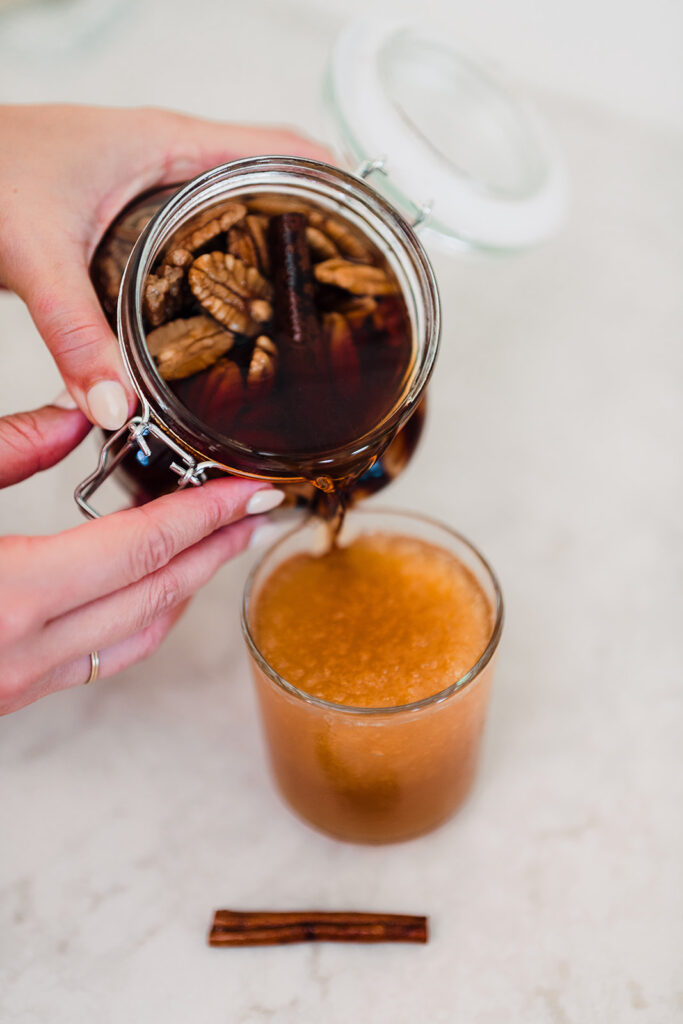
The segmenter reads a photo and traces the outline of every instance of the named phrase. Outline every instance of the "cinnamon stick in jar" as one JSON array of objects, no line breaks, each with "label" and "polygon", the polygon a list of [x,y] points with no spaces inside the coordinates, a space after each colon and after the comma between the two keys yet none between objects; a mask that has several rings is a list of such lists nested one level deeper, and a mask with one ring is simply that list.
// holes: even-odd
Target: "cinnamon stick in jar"
[{"label": "cinnamon stick in jar", "polygon": [[329,412],[329,369],[322,328],[316,305],[314,276],[309,245],[306,237],[307,219],[303,213],[288,212],[272,217],[269,228],[269,249],[274,297],[275,340],[279,353],[281,378],[291,413],[302,433],[301,441],[310,443],[310,432],[325,435]]},{"label": "cinnamon stick in jar", "polygon": [[208,939],[209,946],[232,946],[241,947],[289,944],[310,941],[354,942],[367,944],[389,942],[427,943],[428,939],[428,920],[425,916],[375,913],[312,911],[280,912],[246,912],[226,910],[216,910]]},{"label": "cinnamon stick in jar", "polygon": [[326,369],[322,345],[322,334],[315,301],[315,283],[309,246],[306,238],[307,218],[303,213],[289,212],[272,218],[269,230],[269,244],[273,279],[276,332],[284,343],[283,359],[291,365],[296,380],[296,371],[315,371],[322,373]]}]

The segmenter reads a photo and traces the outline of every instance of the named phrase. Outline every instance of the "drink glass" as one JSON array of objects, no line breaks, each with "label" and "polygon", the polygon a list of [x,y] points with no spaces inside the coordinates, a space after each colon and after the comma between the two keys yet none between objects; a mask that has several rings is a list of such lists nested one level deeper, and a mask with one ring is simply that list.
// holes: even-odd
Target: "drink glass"
[{"label": "drink glass", "polygon": [[284,799],[300,817],[323,832],[351,842],[382,843],[404,840],[431,830],[447,820],[464,800],[473,783],[485,720],[496,652],[502,631],[503,603],[499,583],[485,559],[464,537],[437,521],[415,514],[360,509],[347,513],[340,542],[345,543],[366,532],[417,538],[454,554],[476,578],[491,608],[491,634],[476,663],[460,678],[446,679],[439,692],[413,703],[386,707],[351,707],[314,697],[279,675],[260,650],[252,628],[252,618],[261,588],[277,566],[294,555],[321,551],[321,523],[313,518],[271,546],[255,565],[246,583],[242,611],[242,626],[259,704],[265,738],[274,779]]}]

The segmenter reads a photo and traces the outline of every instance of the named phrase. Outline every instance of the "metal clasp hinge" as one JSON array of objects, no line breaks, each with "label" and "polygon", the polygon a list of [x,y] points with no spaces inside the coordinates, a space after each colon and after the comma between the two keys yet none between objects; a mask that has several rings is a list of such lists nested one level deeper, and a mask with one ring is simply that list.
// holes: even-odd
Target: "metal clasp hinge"
[{"label": "metal clasp hinge", "polygon": [[[214,462],[199,462],[164,433],[162,429],[148,420],[147,416],[135,416],[108,439],[101,448],[97,468],[79,484],[74,493],[75,501],[85,516],[90,519],[98,518],[102,515],[88,502],[92,496],[132,450],[136,449],[136,457],[142,466],[146,465],[152,454],[147,438],[151,437],[161,442],[172,451],[178,460],[171,463],[170,469],[179,476],[177,489],[182,489],[188,486],[198,486],[206,481],[206,469],[220,467]],[[127,431],[128,435],[125,441],[115,453],[111,454]]]},{"label": "metal clasp hinge", "polygon": [[[357,176],[364,180],[368,179],[373,173],[379,173],[388,178],[387,163],[387,158],[383,156],[370,160],[364,161],[358,168],[356,172]],[[415,230],[424,225],[429,221],[432,215],[434,204],[434,200],[429,200],[421,203],[417,206],[417,212],[411,223],[411,227]]]}]

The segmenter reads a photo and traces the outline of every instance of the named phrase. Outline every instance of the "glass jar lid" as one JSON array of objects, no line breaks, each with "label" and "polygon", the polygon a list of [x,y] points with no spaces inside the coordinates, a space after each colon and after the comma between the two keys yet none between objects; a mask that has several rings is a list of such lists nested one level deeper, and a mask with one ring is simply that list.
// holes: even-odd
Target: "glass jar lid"
[{"label": "glass jar lid", "polygon": [[335,141],[346,163],[373,173],[372,184],[409,220],[422,223],[423,238],[450,249],[517,250],[541,241],[559,225],[565,212],[567,191],[564,167],[534,112],[488,71],[419,28],[397,20],[375,16],[352,23],[335,42],[326,80],[326,94]]}]

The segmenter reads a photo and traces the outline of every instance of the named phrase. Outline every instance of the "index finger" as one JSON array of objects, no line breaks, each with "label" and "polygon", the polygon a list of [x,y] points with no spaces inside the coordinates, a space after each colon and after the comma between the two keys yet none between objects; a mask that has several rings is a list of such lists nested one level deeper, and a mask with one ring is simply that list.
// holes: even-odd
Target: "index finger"
[{"label": "index finger", "polygon": [[3,583],[14,584],[14,591],[31,594],[34,616],[45,621],[135,582],[163,567],[177,555],[220,528],[251,514],[263,513],[281,503],[284,494],[264,482],[233,478],[225,478],[159,498],[146,505],[121,511],[74,528],[56,536],[32,538],[20,546],[14,559],[8,546],[3,567]]}]

